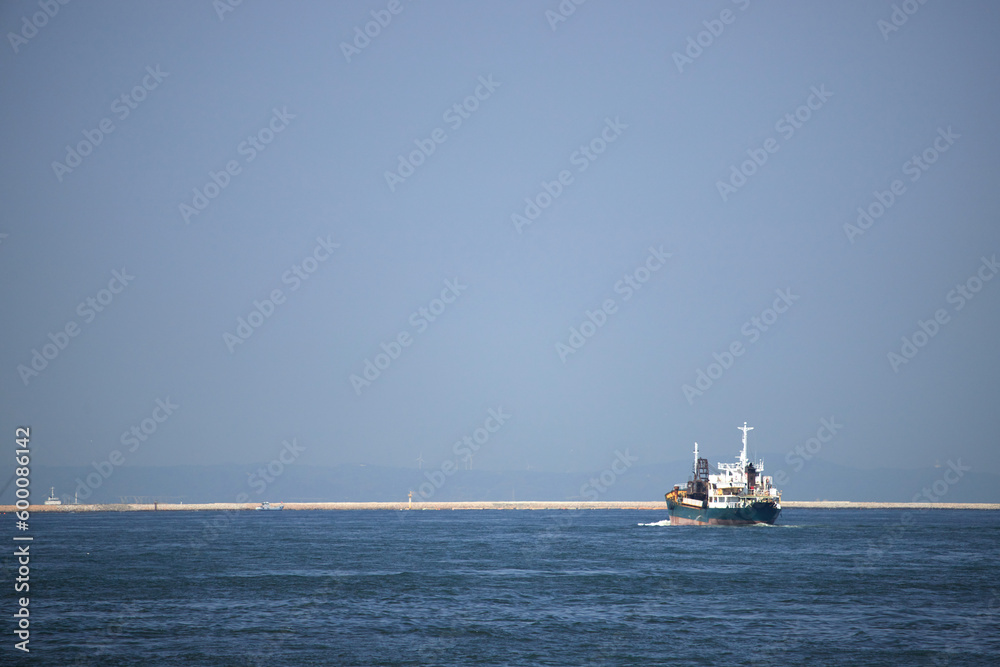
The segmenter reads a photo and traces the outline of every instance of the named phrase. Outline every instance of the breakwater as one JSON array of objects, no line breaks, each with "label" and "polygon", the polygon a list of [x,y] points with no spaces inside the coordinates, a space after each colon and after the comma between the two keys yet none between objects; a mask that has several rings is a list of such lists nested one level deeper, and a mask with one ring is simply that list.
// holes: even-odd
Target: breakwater
[{"label": "breakwater", "polygon": [[[539,510],[626,509],[666,511],[665,503],[661,501],[487,501],[465,502],[405,502],[294,502],[284,503],[284,510],[495,510]],[[186,511],[255,510],[259,503],[129,503],[125,504],[30,505],[30,512],[95,512],[118,511]],[[783,509],[944,509],[1000,510],[1000,503],[904,503],[854,501],[782,501]],[[6,513],[16,511],[13,505],[0,505],[0,512]]]}]

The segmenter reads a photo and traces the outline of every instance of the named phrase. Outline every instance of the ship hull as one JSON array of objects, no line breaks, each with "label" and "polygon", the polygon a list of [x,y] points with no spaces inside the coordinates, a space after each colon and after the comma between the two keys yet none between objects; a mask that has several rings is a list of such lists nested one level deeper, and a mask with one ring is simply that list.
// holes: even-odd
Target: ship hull
[{"label": "ship hull", "polygon": [[774,524],[780,514],[780,507],[772,503],[766,502],[755,502],[739,508],[695,508],[668,501],[668,508],[672,525],[739,525]]}]

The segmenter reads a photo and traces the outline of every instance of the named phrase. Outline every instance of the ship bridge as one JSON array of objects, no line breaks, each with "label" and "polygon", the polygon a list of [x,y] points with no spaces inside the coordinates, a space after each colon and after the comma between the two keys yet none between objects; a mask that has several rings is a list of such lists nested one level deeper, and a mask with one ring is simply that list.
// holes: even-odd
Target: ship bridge
[{"label": "ship bridge", "polygon": [[747,456],[747,435],[749,431],[754,429],[745,422],[743,426],[737,428],[743,432],[742,447],[737,457],[737,461],[730,463],[718,462],[718,473],[709,476],[709,496],[720,502],[730,503],[735,502],[741,496],[771,496],[778,497],[778,492],[772,487],[773,481],[771,477],[761,475],[764,466],[762,460],[750,462]]}]

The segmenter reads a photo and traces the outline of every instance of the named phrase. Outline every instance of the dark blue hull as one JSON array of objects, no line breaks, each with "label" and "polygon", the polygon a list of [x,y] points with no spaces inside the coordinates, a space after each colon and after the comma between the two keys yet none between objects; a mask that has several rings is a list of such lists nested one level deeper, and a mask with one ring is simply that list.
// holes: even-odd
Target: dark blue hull
[{"label": "dark blue hull", "polygon": [[671,523],[683,525],[735,525],[774,524],[780,514],[780,506],[770,501],[760,501],[752,502],[738,508],[696,508],[677,503],[668,497],[667,502]]}]

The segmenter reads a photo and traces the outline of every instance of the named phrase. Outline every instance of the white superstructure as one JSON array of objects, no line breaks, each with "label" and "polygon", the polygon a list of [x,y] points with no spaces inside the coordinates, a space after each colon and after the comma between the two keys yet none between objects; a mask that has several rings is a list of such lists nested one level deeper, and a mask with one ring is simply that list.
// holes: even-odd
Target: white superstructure
[{"label": "white superstructure", "polygon": [[50,495],[44,502],[45,505],[62,505],[62,501],[57,497],[55,496],[54,491],[54,487],[51,487],[50,491]]},{"label": "white superstructure", "polygon": [[[780,492],[774,488],[772,477],[762,475],[763,461],[750,462],[747,457],[747,433],[754,429],[745,422],[742,427],[737,428],[743,432],[742,447],[735,463],[718,463],[718,474],[708,474],[708,508],[738,508],[763,497],[780,500]],[[697,463],[697,443],[696,445],[696,465]]]}]

